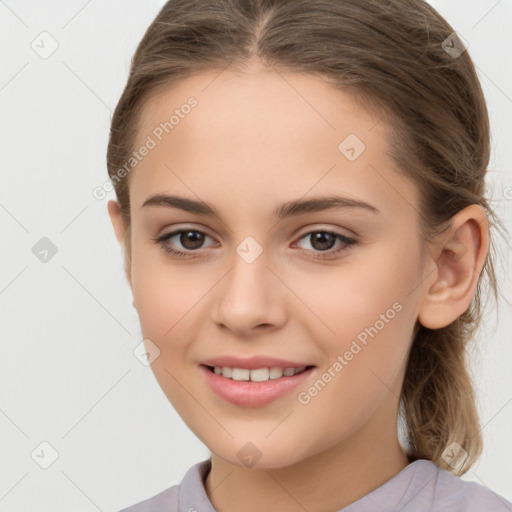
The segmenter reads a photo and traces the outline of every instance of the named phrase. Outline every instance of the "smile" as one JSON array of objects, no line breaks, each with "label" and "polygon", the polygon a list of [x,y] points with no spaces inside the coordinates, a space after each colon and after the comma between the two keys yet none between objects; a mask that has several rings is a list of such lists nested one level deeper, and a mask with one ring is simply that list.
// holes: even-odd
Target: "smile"
[{"label": "smile", "polygon": [[202,364],[199,367],[212,391],[225,400],[235,405],[247,407],[257,407],[262,406],[286,395],[310,377],[316,370],[316,366],[303,366],[295,368],[268,367],[253,369],[211,366]]}]

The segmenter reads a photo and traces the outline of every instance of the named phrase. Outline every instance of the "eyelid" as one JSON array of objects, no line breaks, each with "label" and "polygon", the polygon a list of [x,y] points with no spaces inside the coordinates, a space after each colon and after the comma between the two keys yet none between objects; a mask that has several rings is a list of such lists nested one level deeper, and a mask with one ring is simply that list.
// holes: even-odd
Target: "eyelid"
[{"label": "eyelid", "polygon": [[323,260],[335,259],[340,254],[345,252],[358,243],[358,239],[354,237],[350,237],[336,231],[327,229],[313,229],[303,233],[291,247],[295,247],[303,240],[307,240],[313,233],[327,233],[335,237],[335,244],[340,241],[343,245],[335,249],[330,248],[330,249],[323,251],[319,251],[303,249],[301,250],[311,254],[314,259],[325,259]]},{"label": "eyelid", "polygon": [[202,233],[208,236],[213,239],[217,238],[211,234],[208,228],[201,225],[197,226],[185,225],[184,226],[178,225],[173,225],[172,227],[161,229],[161,234],[156,235],[154,238],[160,238],[164,237],[173,236],[181,232],[186,231],[192,231]]},{"label": "eyelid", "polygon": [[[157,242],[160,241],[165,242],[178,235],[184,232],[190,231],[202,234],[211,239],[216,243],[212,246],[219,245],[219,242],[211,235],[205,230],[202,228],[189,227],[178,227],[153,237],[153,241]],[[199,252],[206,248],[203,247],[194,251],[190,250],[185,250],[183,251],[191,253],[195,252]]]},{"label": "eyelid", "polygon": [[342,228],[338,226],[315,224],[312,225],[308,226],[306,230],[300,235],[296,234],[301,232],[302,228],[296,231],[293,236],[296,237],[301,238],[305,235],[310,234],[313,232],[327,232],[342,236],[348,238],[357,240],[357,235],[353,231],[346,228]]}]

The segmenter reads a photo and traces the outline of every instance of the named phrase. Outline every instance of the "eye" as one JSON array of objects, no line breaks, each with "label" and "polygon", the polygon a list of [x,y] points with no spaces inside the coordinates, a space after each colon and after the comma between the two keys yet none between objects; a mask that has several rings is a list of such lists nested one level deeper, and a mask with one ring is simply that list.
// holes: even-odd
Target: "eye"
[{"label": "eye", "polygon": [[[181,257],[194,257],[197,255],[191,253],[196,252],[204,244],[205,237],[212,238],[202,231],[194,229],[181,229],[183,230],[178,230],[158,236],[153,238],[153,241],[160,245],[165,252]],[[179,242],[185,250],[174,249],[171,243],[174,238],[178,239],[174,243]]]},{"label": "eye", "polygon": [[[346,236],[339,233],[319,230],[309,232],[302,236],[299,240],[310,240],[309,245],[313,248],[313,253],[312,257],[318,259],[327,258],[331,258],[337,255],[343,251],[347,251],[350,246],[356,243],[355,239]],[[331,250],[338,240],[341,245],[336,250],[332,251]]]},{"label": "eye", "polygon": [[[214,240],[203,231],[195,229],[183,229],[163,234],[153,238],[154,242],[160,245],[164,252],[179,257],[196,257],[201,255],[198,249],[202,248],[206,237]],[[313,248],[306,251],[312,252],[311,257],[317,259],[333,258],[342,252],[347,251],[349,247],[357,242],[356,240],[336,232],[318,230],[309,232],[300,237],[299,241],[310,239],[309,245]],[[337,241],[342,245],[333,251],[331,250],[335,245]],[[176,249],[172,247],[179,243],[184,250]],[[218,245],[215,241],[212,246]]]}]

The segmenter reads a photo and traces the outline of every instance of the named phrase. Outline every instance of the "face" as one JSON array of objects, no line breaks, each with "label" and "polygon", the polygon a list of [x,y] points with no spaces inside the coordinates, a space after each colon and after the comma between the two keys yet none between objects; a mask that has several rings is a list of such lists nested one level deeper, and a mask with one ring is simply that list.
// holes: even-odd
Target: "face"
[{"label": "face", "polygon": [[[351,96],[310,75],[280,73],[258,68],[242,73],[226,71],[197,74],[150,99],[143,111],[136,144],[137,149],[151,139],[156,143],[129,176],[131,207],[131,286],[148,352],[160,350],[151,367],[163,391],[191,430],[217,455],[233,464],[243,465],[243,454],[252,456],[255,467],[288,466],[322,452],[357,443],[369,450],[381,432],[395,430],[398,398],[419,308],[418,288],[421,278],[421,245],[419,233],[418,196],[415,187],[398,173],[388,153],[387,132],[382,122],[356,104]],[[312,368],[296,376],[271,380],[270,400],[261,400],[262,393],[244,388],[237,404],[214,391],[203,362],[220,356],[278,358]],[[150,201],[156,195],[177,197],[206,204],[216,213],[192,211],[168,200]],[[310,203],[302,208],[286,208],[295,202],[329,198],[340,197],[339,203]],[[296,383],[278,396],[272,395],[273,390],[292,378]],[[161,127],[177,109],[172,129]],[[192,108],[183,107],[191,96],[197,101]],[[230,380],[231,389],[240,384]],[[247,381],[244,386],[260,386]]]}]

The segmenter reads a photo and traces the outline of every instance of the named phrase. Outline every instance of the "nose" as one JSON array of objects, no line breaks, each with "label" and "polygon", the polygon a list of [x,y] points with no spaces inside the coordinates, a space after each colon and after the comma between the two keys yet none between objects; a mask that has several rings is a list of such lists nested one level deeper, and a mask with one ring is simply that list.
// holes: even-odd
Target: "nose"
[{"label": "nose", "polygon": [[256,331],[260,333],[262,329],[270,331],[282,327],[286,320],[286,289],[276,276],[274,271],[269,268],[266,253],[264,252],[254,261],[249,263],[235,252],[232,267],[217,288],[213,317],[216,324],[231,331],[238,336],[249,336]]}]

